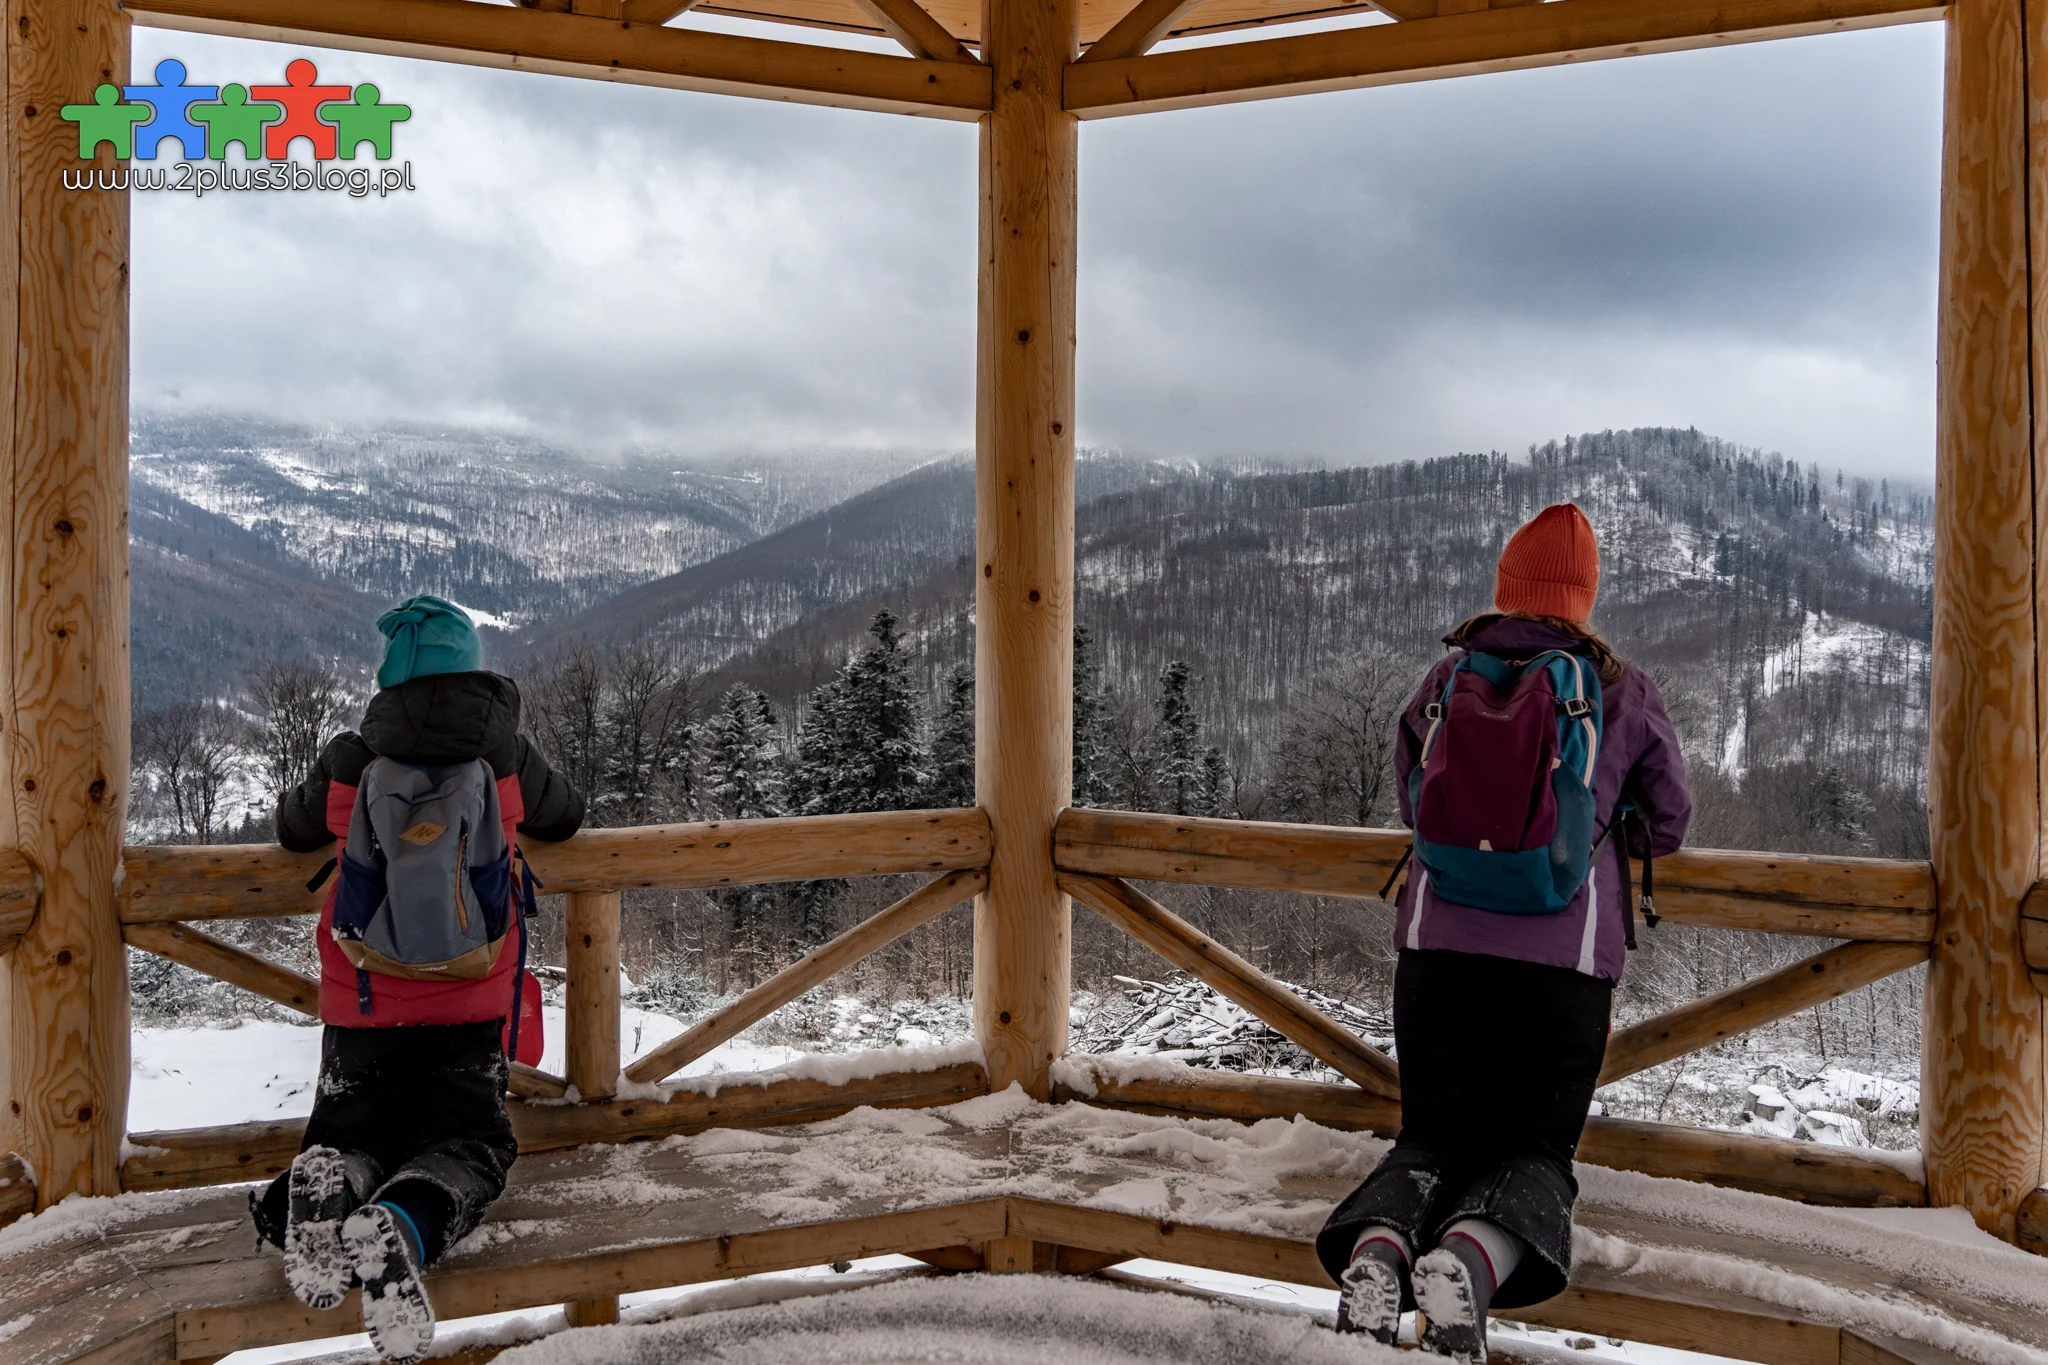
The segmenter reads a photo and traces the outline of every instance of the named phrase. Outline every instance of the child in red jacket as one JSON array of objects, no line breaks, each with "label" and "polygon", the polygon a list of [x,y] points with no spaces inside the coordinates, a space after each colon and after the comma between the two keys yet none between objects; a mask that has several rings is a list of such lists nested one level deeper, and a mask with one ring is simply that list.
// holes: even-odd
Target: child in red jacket
[{"label": "child in red jacket", "polygon": [[[524,932],[516,882],[499,879],[515,901],[494,906],[504,931],[458,980],[394,976],[335,920],[351,864],[324,905],[317,932],[324,1031],[318,1090],[298,1159],[252,1203],[259,1233],[285,1251],[287,1280],[296,1296],[315,1309],[331,1309],[359,1281],[365,1327],[386,1360],[418,1360],[432,1340],[433,1321],[419,1275],[474,1227],[501,1192],[517,1150],[505,1105],[508,1039],[523,991]],[[481,669],[481,647],[467,615],[441,599],[421,595],[379,618],[388,646],[360,733],[343,733],[326,744],[312,776],[282,798],[277,815],[278,841],[290,850],[313,851],[338,840],[375,843],[357,797],[372,765],[385,760],[384,772],[441,774],[484,764],[504,849],[520,834],[543,841],[565,840],[581,826],[585,802],[519,731],[520,695],[511,679]],[[421,822],[398,837],[431,843],[441,828]]]}]

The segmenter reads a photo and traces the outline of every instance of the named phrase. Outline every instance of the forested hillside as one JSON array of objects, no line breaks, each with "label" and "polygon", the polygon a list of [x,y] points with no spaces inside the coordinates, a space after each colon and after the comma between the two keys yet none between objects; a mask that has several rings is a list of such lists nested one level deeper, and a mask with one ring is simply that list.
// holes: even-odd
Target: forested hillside
[{"label": "forested hillside", "polygon": [[133,655],[137,698],[143,706],[233,691],[253,664],[270,657],[319,657],[353,672],[376,648],[370,621],[391,601],[421,590],[446,595],[506,630],[579,612],[645,581],[712,559],[900,473],[926,456],[887,452],[822,459],[798,453],[742,458],[638,452],[603,460],[524,440],[459,431],[316,429],[246,419],[139,416],[131,433],[131,534],[134,551]]}]

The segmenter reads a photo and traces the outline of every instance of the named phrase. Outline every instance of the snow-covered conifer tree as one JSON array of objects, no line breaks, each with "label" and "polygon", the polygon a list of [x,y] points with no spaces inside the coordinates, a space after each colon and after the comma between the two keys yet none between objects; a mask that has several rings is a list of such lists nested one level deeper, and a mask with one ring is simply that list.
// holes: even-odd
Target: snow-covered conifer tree
[{"label": "snow-covered conifer tree", "polygon": [[926,803],[933,807],[965,807],[975,805],[975,675],[971,662],[958,663],[948,677],[934,726],[931,753],[932,782]]},{"label": "snow-covered conifer tree", "polygon": [[1087,627],[1078,625],[1074,629],[1072,675],[1072,754],[1073,782],[1072,805],[1089,806],[1101,804],[1108,795],[1108,757],[1105,730],[1108,702],[1101,685],[1100,670],[1093,633]]},{"label": "snow-covered conifer tree", "polygon": [[877,612],[868,630],[875,642],[844,664],[835,676],[815,691],[797,740],[797,760],[792,782],[792,806],[803,815],[917,808],[931,777],[920,705],[910,677],[909,658],[902,648],[898,619],[885,609]]},{"label": "snow-covered conifer tree", "polygon": [[710,803],[721,817],[735,819],[767,818],[786,814],[786,784],[783,769],[782,733],[769,698],[746,683],[736,683],[722,697],[716,711],[703,725],[706,740],[704,786]]},{"label": "snow-covered conifer tree", "polygon": [[1200,814],[1204,788],[1204,759],[1200,718],[1195,713],[1192,695],[1194,676],[1187,662],[1176,660],[1169,663],[1160,673],[1156,723],[1152,741],[1154,786],[1168,813],[1180,815]]}]

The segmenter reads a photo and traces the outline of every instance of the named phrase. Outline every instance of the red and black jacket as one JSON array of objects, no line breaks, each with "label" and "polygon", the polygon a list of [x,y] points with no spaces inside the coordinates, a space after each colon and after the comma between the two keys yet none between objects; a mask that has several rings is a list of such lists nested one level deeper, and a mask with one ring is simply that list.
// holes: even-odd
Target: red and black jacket
[{"label": "red and black jacket", "polygon": [[[346,837],[362,773],[376,756],[428,767],[484,759],[498,778],[498,797],[509,843],[518,835],[548,843],[568,838],[581,827],[586,802],[519,730],[520,695],[511,679],[490,672],[428,675],[378,692],[367,707],[361,731],[339,734],[322,750],[312,775],[281,798],[276,820],[279,843],[294,851],[313,851]],[[505,1017],[512,995],[512,975],[521,957],[518,943],[508,943],[491,975],[475,981],[413,981],[379,978],[370,1014],[360,1012],[357,973],[332,939],[332,892],[318,921],[317,946],[321,964],[320,1016],[325,1023],[346,1027],[468,1023]]]}]

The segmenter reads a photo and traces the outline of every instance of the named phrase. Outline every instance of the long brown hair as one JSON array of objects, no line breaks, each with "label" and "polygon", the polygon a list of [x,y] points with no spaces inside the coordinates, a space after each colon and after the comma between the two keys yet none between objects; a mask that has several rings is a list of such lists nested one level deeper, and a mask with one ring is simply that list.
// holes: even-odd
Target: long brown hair
[{"label": "long brown hair", "polygon": [[1622,677],[1625,662],[1599,632],[1588,624],[1571,622],[1560,617],[1491,611],[1474,616],[1459,624],[1446,638],[1450,643],[1467,647],[1472,636],[1485,627],[1503,619],[1525,620],[1547,626],[1574,637],[1584,645],[1603,684],[1612,685]]}]

